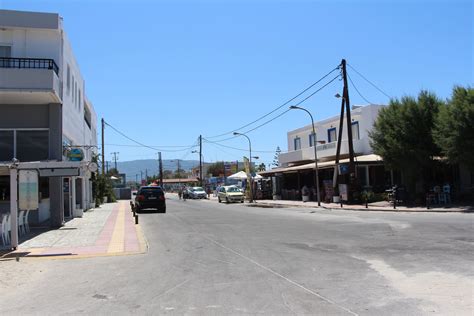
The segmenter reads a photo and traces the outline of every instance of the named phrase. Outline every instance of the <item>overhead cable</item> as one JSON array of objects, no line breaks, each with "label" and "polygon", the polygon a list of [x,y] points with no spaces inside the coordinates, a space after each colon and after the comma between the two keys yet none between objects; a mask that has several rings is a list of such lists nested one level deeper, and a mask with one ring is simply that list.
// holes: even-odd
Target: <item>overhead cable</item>
[{"label": "overhead cable", "polygon": [[[133,139],[117,129],[113,126],[105,121],[104,122],[105,124],[111,128],[116,132],[127,139],[143,147],[154,150],[155,151],[165,151],[158,148],[147,145]],[[194,145],[182,150],[178,150],[181,151],[187,150],[187,149],[196,147],[196,145]]]},{"label": "overhead cable", "polygon": [[249,123],[238,128],[232,130],[228,132],[217,135],[212,136],[208,136],[205,138],[215,138],[227,135],[232,133],[243,129],[261,120],[282,108],[299,97],[300,96],[305,93],[327,77],[332,73],[340,68],[340,64],[337,67],[333,69],[325,75],[315,82],[309,86],[292,98],[288,100],[284,103],[273,110],[264,115]]},{"label": "overhead cable", "polygon": [[358,71],[352,66],[350,64],[346,64],[353,70],[361,77],[375,88],[380,92],[386,96],[390,99],[392,99],[392,97],[385,92],[380,88],[372,82],[369,80]]},{"label": "overhead cable", "polygon": [[353,87],[357,92],[361,98],[365,100],[367,103],[372,104],[373,104],[373,103],[367,100],[360,92],[352,80],[349,74],[347,72],[347,77],[348,75],[349,80]]},{"label": "overhead cable", "polygon": [[[304,102],[306,101],[320,91],[340,77],[340,74],[339,74],[333,78],[328,82],[318,89],[302,100],[293,105],[300,105]],[[264,126],[292,110],[288,109],[276,116],[253,128],[244,132],[242,132],[242,134],[246,134],[256,130]],[[220,142],[225,141],[239,137],[238,135],[219,140],[215,142]]]}]

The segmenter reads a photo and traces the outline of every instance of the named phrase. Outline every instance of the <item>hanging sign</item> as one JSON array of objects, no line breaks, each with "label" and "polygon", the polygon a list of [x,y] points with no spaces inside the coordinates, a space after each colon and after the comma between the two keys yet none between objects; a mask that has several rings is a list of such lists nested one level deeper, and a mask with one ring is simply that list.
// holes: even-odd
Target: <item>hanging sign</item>
[{"label": "hanging sign", "polygon": [[73,148],[67,153],[67,157],[69,161],[82,161],[84,158],[84,153],[82,149],[78,148]]},{"label": "hanging sign", "polygon": [[38,188],[38,172],[34,170],[19,170],[18,192],[19,204],[19,210],[34,210],[38,209],[38,201],[39,197]]}]

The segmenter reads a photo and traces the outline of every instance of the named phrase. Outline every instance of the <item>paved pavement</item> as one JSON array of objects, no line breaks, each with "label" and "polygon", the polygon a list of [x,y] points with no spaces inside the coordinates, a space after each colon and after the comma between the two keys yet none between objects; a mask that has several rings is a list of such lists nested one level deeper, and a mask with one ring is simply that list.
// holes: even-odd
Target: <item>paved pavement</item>
[{"label": "paved pavement", "polygon": [[[375,211],[398,212],[447,212],[474,213],[474,205],[434,205],[429,208],[420,206],[416,207],[410,207],[399,205],[394,209],[393,205],[385,201],[369,203],[367,209],[365,205],[351,205],[343,204],[342,208],[340,203],[321,203],[321,206],[318,206],[317,202],[308,202],[285,200],[256,200],[254,206],[269,207],[290,207],[313,208],[319,208],[331,210],[340,210],[365,211]],[[217,197],[211,195],[209,201],[217,201]]]},{"label": "paved pavement", "polygon": [[121,202],[104,204],[100,208],[96,208],[85,212],[82,218],[74,218],[59,229],[50,230],[37,235],[21,243],[16,251],[7,254],[3,256],[7,258],[19,256],[29,258],[80,258],[92,256],[118,255],[143,253],[146,249],[146,243],[140,225],[135,225],[128,201],[119,201]]},{"label": "paved pavement", "polygon": [[253,208],[240,204],[221,204],[207,200],[178,201],[173,195],[168,195],[167,214],[151,213],[140,214],[140,221],[149,244],[149,250],[145,255],[131,256],[97,257],[80,260],[12,260],[0,262],[0,298],[5,304],[0,304],[0,314],[113,314],[208,315],[241,315],[245,314],[282,315],[473,315],[474,267],[473,214],[452,213],[411,213],[335,211],[313,208]]}]

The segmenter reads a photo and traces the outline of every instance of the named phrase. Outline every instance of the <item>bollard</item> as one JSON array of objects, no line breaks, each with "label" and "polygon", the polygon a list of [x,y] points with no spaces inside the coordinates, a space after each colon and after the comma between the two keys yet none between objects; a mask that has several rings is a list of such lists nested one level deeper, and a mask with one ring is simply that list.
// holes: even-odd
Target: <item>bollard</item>
[{"label": "bollard", "polygon": [[367,210],[368,206],[368,199],[366,199],[365,207]]},{"label": "bollard", "polygon": [[340,196],[340,207],[343,208],[343,205],[342,196]]},{"label": "bollard", "polygon": [[138,224],[138,215],[135,215],[135,224]]},{"label": "bollard", "polygon": [[394,202],[394,209],[396,209],[397,200],[395,197]]}]

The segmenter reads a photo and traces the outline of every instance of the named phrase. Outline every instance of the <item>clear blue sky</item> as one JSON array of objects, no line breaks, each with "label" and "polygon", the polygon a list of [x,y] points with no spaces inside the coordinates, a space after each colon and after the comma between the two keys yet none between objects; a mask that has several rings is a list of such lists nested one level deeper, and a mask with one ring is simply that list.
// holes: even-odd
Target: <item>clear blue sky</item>
[{"label": "clear blue sky", "polygon": [[[98,116],[133,138],[152,146],[180,146],[193,145],[200,134],[207,137],[231,131],[270,111],[280,105],[339,64],[342,57],[391,96],[415,95],[422,89],[427,89],[446,99],[454,85],[473,85],[473,7],[471,1],[273,1],[266,0],[225,1],[102,1],[98,0],[80,1],[0,0],[0,8],[59,13],[64,19],[65,26],[86,82],[86,93],[95,106]],[[271,162],[276,146],[287,151],[286,132],[310,123],[306,114],[300,111],[293,111],[248,134],[254,150],[268,153],[255,152],[265,164]],[[337,115],[341,102],[332,96],[342,90],[342,82],[337,80],[303,104],[318,120]],[[247,139],[241,137],[220,143],[226,146],[240,148],[244,151],[204,143],[203,154],[206,161],[241,159],[248,147]],[[106,152],[109,160],[111,151],[119,151],[121,161],[156,157],[156,151],[144,148],[107,145]],[[387,104],[388,98],[369,85],[349,69],[349,74],[363,95],[372,103]],[[165,159],[198,159],[198,155],[185,150],[178,152],[164,151],[181,148],[161,147]],[[133,144],[108,128],[106,135],[106,144]],[[355,104],[367,103],[351,88],[351,101]]]}]

